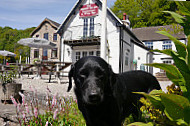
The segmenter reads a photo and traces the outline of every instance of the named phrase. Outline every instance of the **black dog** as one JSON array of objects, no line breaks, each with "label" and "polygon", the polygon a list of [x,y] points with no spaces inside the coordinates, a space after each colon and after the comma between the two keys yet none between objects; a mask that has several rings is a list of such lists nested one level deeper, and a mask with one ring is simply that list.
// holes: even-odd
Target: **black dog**
[{"label": "black dog", "polygon": [[118,75],[113,72],[110,65],[106,63],[103,59],[99,57],[89,56],[90,57],[85,57],[76,62],[72,67],[69,73],[69,83],[68,92],[72,87],[72,76],[75,83],[75,92],[77,99],[79,109],[82,113],[86,121],[87,126],[121,126],[122,121],[131,114],[133,114],[133,117],[137,119],[139,115],[138,106],[137,108],[140,95],[135,94],[131,92],[148,92],[154,89],[160,89],[160,86],[158,82],[155,77],[150,74],[146,72],[140,71],[136,71],[126,72],[122,74]]}]

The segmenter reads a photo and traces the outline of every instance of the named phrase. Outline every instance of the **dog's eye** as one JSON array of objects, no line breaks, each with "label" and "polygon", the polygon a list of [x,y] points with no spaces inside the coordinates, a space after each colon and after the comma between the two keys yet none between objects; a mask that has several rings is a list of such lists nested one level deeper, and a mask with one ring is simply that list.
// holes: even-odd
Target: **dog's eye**
[{"label": "dog's eye", "polygon": [[104,71],[100,69],[97,69],[96,72],[97,77],[102,78],[104,77]]},{"label": "dog's eye", "polygon": [[88,75],[87,71],[81,71],[79,74],[80,78],[86,78]]},{"label": "dog's eye", "polygon": [[86,78],[86,75],[81,75],[82,74],[78,75],[81,77],[79,78]]}]

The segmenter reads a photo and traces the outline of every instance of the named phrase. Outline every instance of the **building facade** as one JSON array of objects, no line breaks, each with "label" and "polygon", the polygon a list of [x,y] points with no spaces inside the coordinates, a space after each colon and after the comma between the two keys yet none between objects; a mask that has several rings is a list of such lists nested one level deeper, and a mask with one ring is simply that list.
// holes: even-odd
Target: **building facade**
[{"label": "building facade", "polygon": [[[162,50],[169,49],[176,50],[174,43],[167,37],[163,35],[156,33],[156,31],[164,30],[168,31],[175,37],[179,39],[182,43],[186,44],[186,38],[185,34],[182,31],[178,30],[182,27],[178,26],[169,25],[165,26],[149,27],[137,28],[133,29],[133,31],[138,38],[143,42],[145,46],[152,50],[157,49]],[[154,64],[155,63],[163,63],[172,64],[174,63],[172,58],[169,56],[164,54],[156,53],[152,56]],[[138,53],[135,58],[136,61],[137,59],[137,65],[139,69],[141,64],[142,66],[142,62],[143,63],[141,59],[143,56],[141,50],[135,49],[136,51],[134,52]],[[156,68],[153,68],[153,72],[154,76],[156,73],[163,73],[164,71],[160,69]],[[180,31],[175,33],[173,29]]]},{"label": "building facade", "polygon": [[56,47],[52,49],[33,48],[31,48],[30,58],[30,62],[32,63],[36,60],[43,60],[56,61],[60,61],[60,38],[59,34],[56,33],[58,28],[60,25],[60,24],[47,18],[45,18],[38,27],[36,27],[32,33],[29,35],[34,38],[44,38],[56,44]]},{"label": "building facade", "polygon": [[[101,50],[100,45],[101,47],[101,36],[102,14],[102,4],[100,0],[78,0],[68,15],[58,29],[57,33],[60,35],[61,39],[60,51],[61,55],[61,61],[66,62],[75,62],[81,58],[85,56],[100,56]],[[135,70],[136,66],[134,59],[135,55],[135,48],[139,48],[147,55],[140,60],[146,61],[151,63],[150,58],[147,57],[149,51],[144,45],[136,36],[131,30],[129,24],[126,24],[126,20],[122,21],[116,16],[113,13],[108,7],[107,10],[107,61],[112,67],[114,72],[119,73],[130,70]]]}]

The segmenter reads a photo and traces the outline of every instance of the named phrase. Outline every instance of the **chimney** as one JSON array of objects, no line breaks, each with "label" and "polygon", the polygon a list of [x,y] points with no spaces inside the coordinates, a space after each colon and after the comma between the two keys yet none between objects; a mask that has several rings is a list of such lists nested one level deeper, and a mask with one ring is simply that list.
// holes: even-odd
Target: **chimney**
[{"label": "chimney", "polygon": [[130,22],[128,18],[128,15],[125,13],[123,13],[123,21],[122,19],[123,24],[124,24],[128,27],[130,27]]},{"label": "chimney", "polygon": [[126,20],[126,13],[123,13],[123,20]]}]

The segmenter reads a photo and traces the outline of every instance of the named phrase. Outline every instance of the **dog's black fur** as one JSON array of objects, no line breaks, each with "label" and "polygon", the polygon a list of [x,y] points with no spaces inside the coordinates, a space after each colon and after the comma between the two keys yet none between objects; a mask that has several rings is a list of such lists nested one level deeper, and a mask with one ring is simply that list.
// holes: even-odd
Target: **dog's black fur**
[{"label": "dog's black fur", "polygon": [[68,92],[72,87],[72,76],[75,83],[75,92],[77,99],[79,109],[82,113],[86,121],[87,126],[121,126],[122,121],[128,116],[132,114],[135,119],[139,118],[138,103],[140,96],[131,92],[149,92],[154,89],[161,89],[159,84],[155,77],[150,74],[146,72],[140,71],[134,71],[126,72],[122,74],[115,74],[112,70],[110,65],[105,62],[102,58],[93,56],[88,56],[90,57],[85,57],[76,62],[72,67],[69,73],[69,83]]}]

